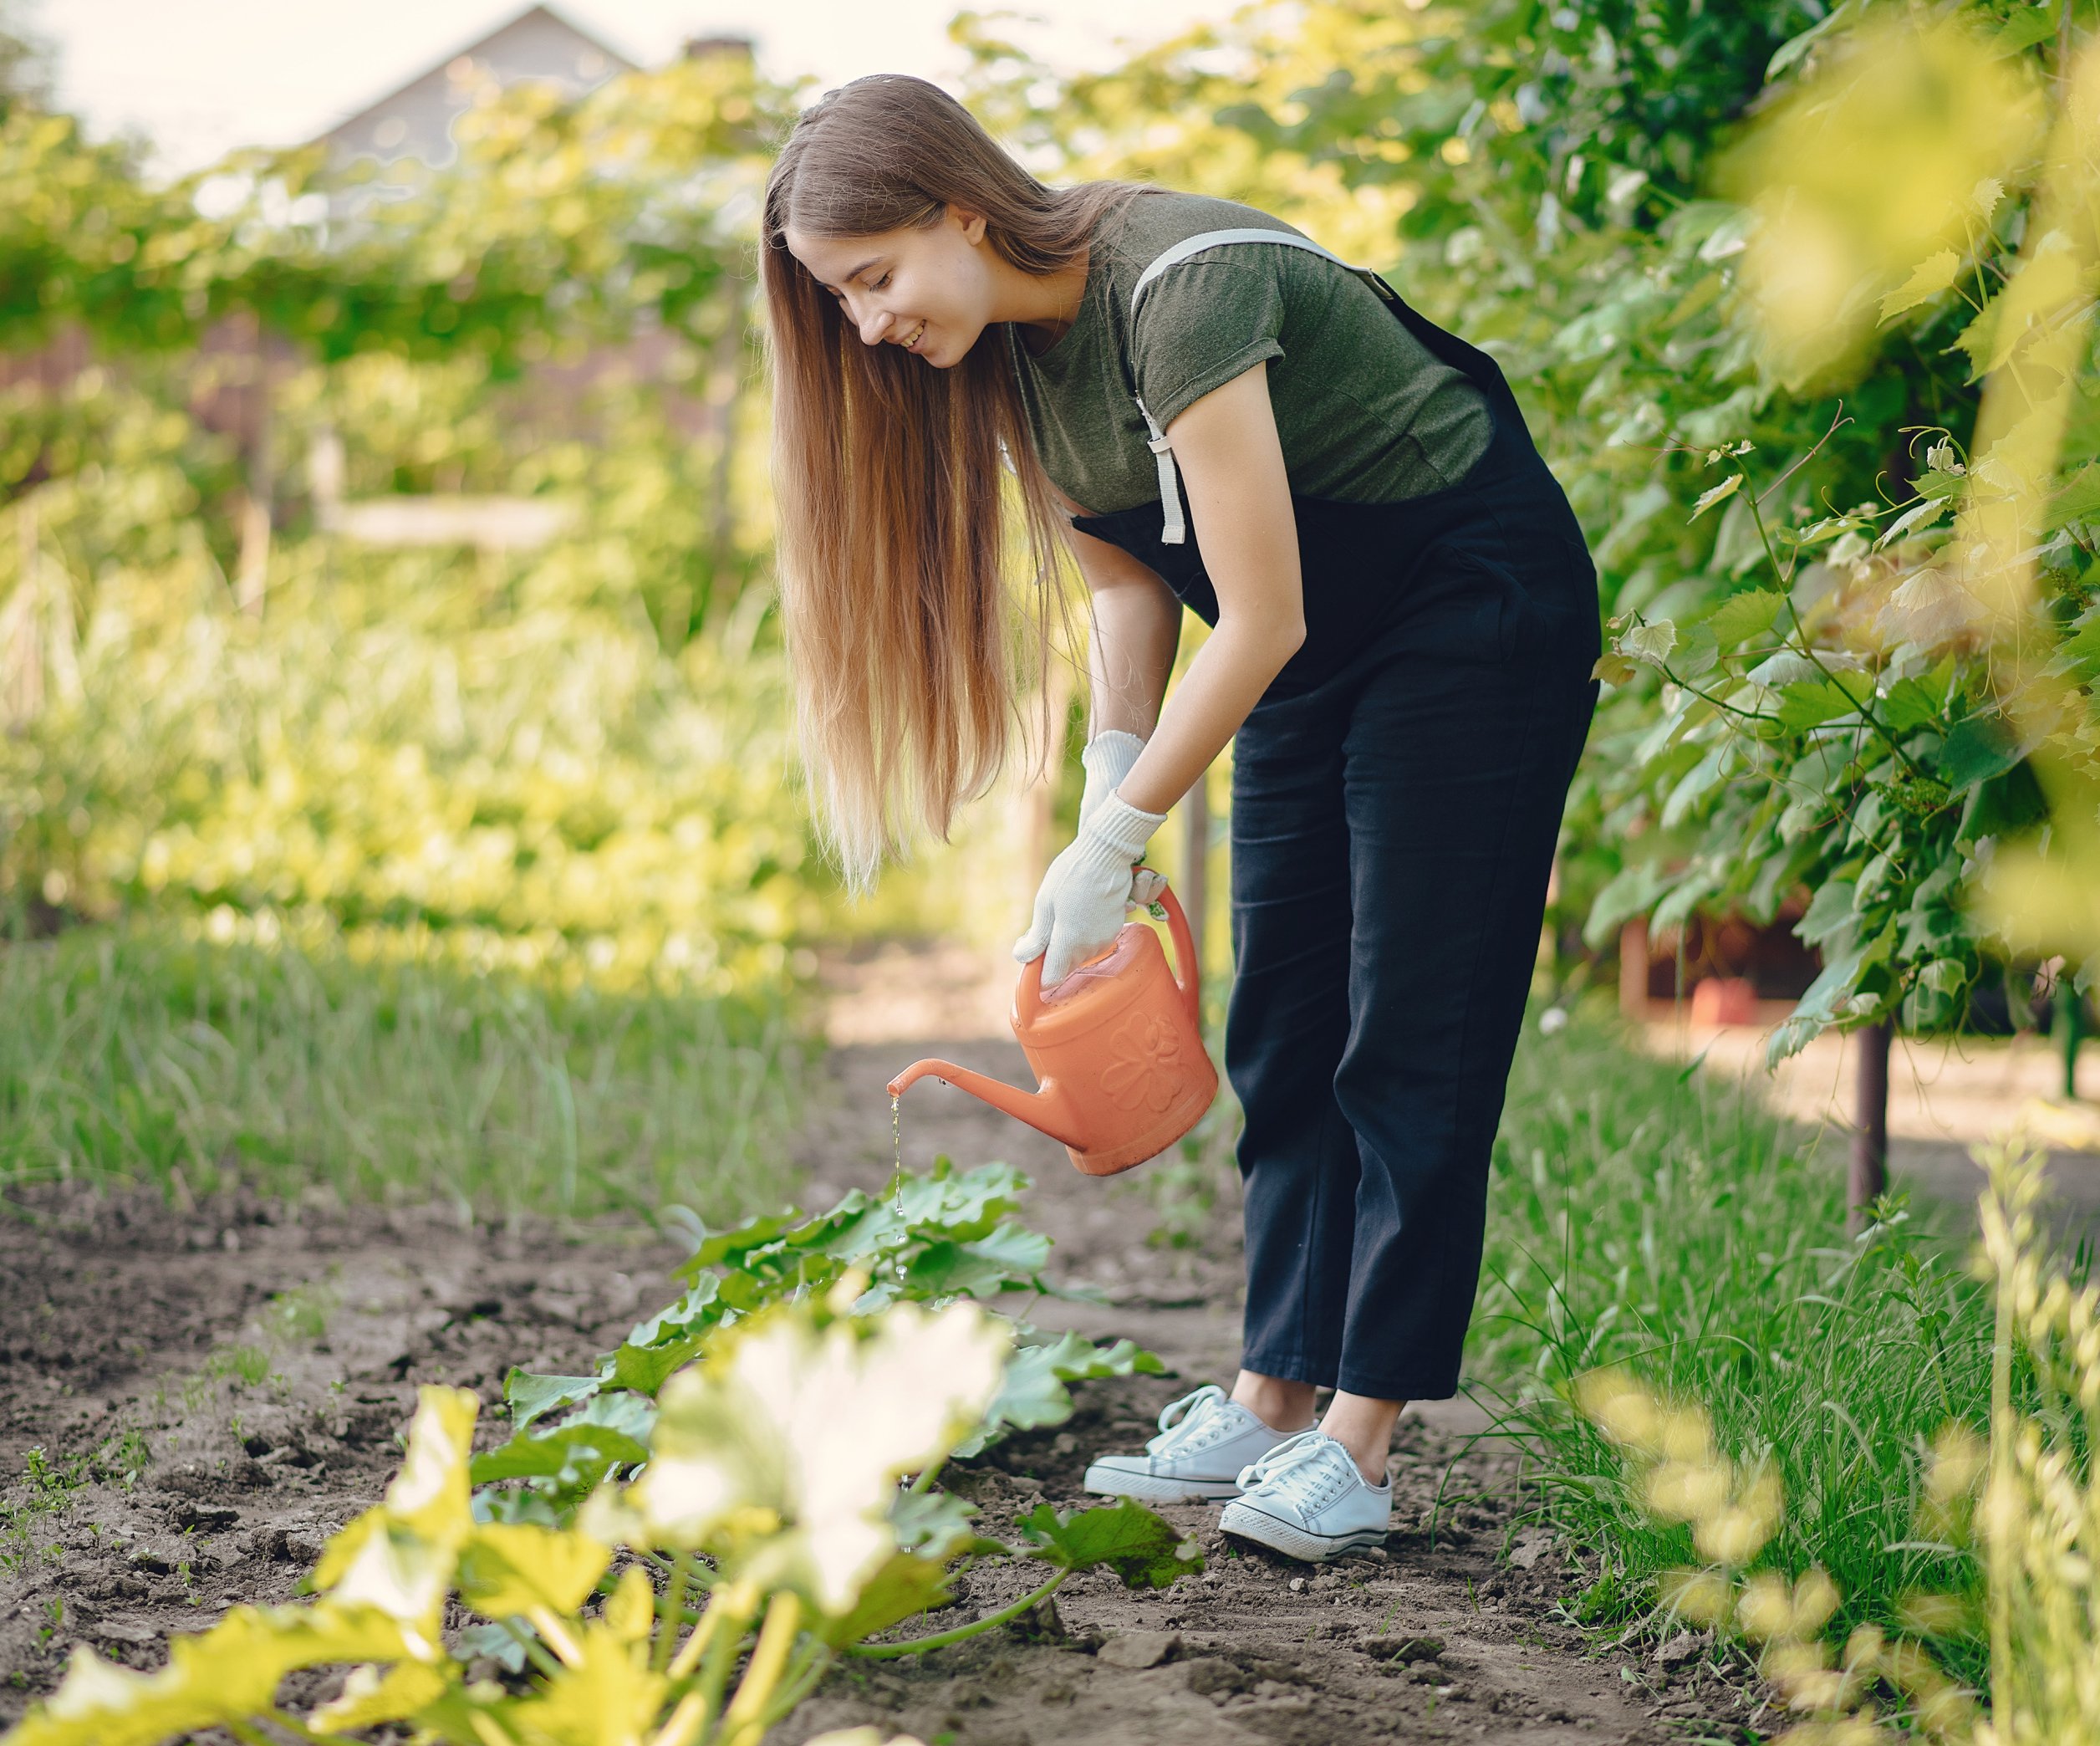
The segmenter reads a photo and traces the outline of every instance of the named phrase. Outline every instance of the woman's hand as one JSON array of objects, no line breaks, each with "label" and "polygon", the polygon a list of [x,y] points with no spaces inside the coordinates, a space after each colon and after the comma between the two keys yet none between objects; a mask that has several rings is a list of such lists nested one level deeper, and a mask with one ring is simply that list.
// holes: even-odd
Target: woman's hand
[{"label": "woman's hand", "polygon": [[1151,835],[1165,820],[1165,814],[1139,811],[1112,792],[1101,799],[1082,823],[1076,839],[1053,861],[1039,887],[1029,928],[1014,945],[1014,957],[1024,963],[1041,955],[1044,959],[1042,982],[1046,989],[1059,983],[1076,967],[1111,947],[1132,903],[1152,901],[1162,882],[1156,872],[1136,868]]}]

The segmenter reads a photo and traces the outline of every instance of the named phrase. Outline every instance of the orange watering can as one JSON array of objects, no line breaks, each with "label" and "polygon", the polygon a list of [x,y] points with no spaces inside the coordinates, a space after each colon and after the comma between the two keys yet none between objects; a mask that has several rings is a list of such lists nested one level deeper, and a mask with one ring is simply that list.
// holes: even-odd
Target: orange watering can
[{"label": "orange watering can", "polygon": [[1046,997],[1042,991],[1042,957],[1024,966],[1014,997],[1012,1026],[1041,1085],[1032,1093],[940,1059],[915,1061],[889,1084],[893,1097],[928,1075],[962,1089],[1065,1144],[1076,1168],[1091,1176],[1106,1176],[1129,1169],[1165,1151],[1195,1125],[1214,1100],[1219,1080],[1200,1034],[1198,959],[1186,917],[1170,890],[1160,891],[1181,973],[1177,980],[1153,931],[1137,921],[1124,924],[1109,953],[1075,969]]}]

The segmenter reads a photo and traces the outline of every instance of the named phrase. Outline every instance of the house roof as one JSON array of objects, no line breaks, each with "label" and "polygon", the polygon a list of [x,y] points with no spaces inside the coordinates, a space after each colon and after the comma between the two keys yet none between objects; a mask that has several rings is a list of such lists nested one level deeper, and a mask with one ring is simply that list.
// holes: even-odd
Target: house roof
[{"label": "house roof", "polygon": [[452,120],[471,105],[474,87],[487,78],[503,86],[533,81],[552,83],[570,96],[579,95],[621,73],[635,70],[635,63],[543,3],[534,3],[492,32],[445,56],[425,71],[334,125],[318,137],[339,161],[369,156],[386,162],[409,156],[436,167],[451,162],[457,151],[450,133]]}]

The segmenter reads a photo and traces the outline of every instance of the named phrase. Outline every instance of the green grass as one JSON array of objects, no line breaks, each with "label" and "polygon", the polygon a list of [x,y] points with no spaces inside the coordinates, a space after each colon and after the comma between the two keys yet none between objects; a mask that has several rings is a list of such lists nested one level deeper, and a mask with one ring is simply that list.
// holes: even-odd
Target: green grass
[{"label": "green grass", "polygon": [[[1469,1358],[1537,1452],[1548,1514],[1576,1541],[1603,1554],[1585,1607],[1595,1620],[1637,1618],[1652,1604],[1659,1571],[1695,1562],[1687,1529],[1654,1523],[1626,1490],[1618,1455],[1567,1406],[1567,1384],[1588,1367],[1618,1363],[1668,1396],[1706,1407],[1725,1452],[1773,1464],[1785,1488],[1787,1519],[1760,1563],[1796,1572],[1822,1564],[1845,1595],[1838,1626],[1891,1619],[1914,1586],[1974,1595],[1979,1579],[1970,1560],[1919,1546],[1912,1524],[1924,1445],[1949,1420],[1987,1424],[1991,1320],[1985,1289],[1965,1273],[1965,1212],[1900,1208],[1858,1240],[1847,1238],[1841,1172],[1754,1097],[1637,1053],[1612,1029],[1579,1023],[1552,1038],[1527,1026],[1494,1158],[1485,1279]],[[1956,1644],[1953,1654],[1964,1672],[1980,1669],[1981,1645]]]},{"label": "green grass", "polygon": [[288,1196],[320,1184],[343,1197],[451,1203],[462,1216],[589,1215],[624,1208],[652,1218],[675,1202],[717,1224],[776,1201],[799,1053],[779,998],[555,989],[521,976],[482,975],[430,962],[359,962],[338,951],[211,942],[144,925],[82,929],[50,942],[0,945],[0,1189],[52,1177],[156,1187],[180,1200],[240,1182]]}]

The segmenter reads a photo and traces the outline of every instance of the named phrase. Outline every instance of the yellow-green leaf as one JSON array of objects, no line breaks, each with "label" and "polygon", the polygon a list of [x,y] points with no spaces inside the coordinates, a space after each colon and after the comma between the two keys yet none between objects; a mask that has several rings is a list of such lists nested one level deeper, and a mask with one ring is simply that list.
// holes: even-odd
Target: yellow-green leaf
[{"label": "yellow-green leaf", "polygon": [[1659,666],[1677,646],[1678,639],[1674,621],[1664,618],[1634,628],[1619,637],[1618,648],[1624,656]]},{"label": "yellow-green leaf", "polygon": [[504,1726],[507,1733],[493,1736],[568,1746],[614,1746],[641,1739],[658,1719],[668,1688],[667,1679],[649,1669],[644,1642],[624,1641],[604,1623],[593,1621],[577,1633],[576,1654],[530,1696],[492,1708],[489,1714]]},{"label": "yellow-green leaf", "polygon": [[1690,520],[1695,520],[1706,511],[1730,497],[1739,489],[1743,482],[1744,476],[1738,472],[1702,493],[1697,500]]},{"label": "yellow-green leaf", "polygon": [[441,1698],[452,1684],[451,1663],[431,1664],[405,1661],[385,1671],[369,1664],[352,1669],[340,1695],[314,1711],[310,1719],[315,1728],[339,1732],[373,1727],[385,1723],[410,1719]]},{"label": "yellow-green leaf", "polygon": [[573,1612],[590,1592],[610,1560],[611,1548],[589,1534],[526,1524],[477,1524],[461,1552],[456,1578],[462,1599],[477,1611],[496,1619],[524,1615],[534,1607],[544,1606],[558,1613]]},{"label": "yellow-green leaf", "polygon": [[655,1593],[650,1580],[639,1565],[629,1565],[605,1604],[603,1615],[607,1628],[622,1641],[633,1642],[649,1636],[655,1617]]},{"label": "yellow-green leaf", "polygon": [[1902,284],[1882,299],[1880,320],[1884,324],[1895,316],[1940,295],[1954,283],[1960,267],[1960,258],[1954,249],[1940,249],[1921,263]]},{"label": "yellow-green leaf", "polygon": [[64,1681],[49,1700],[33,1710],[8,1738],[8,1746],[147,1746],[258,1714],[273,1707],[278,1686],[288,1672],[302,1667],[334,1662],[395,1661],[416,1651],[396,1621],[376,1609],[324,1603],[313,1606],[232,1609],[211,1631],[172,1639],[168,1665],[151,1674],[138,1672],[105,1662],[84,1646],[76,1649]]}]

